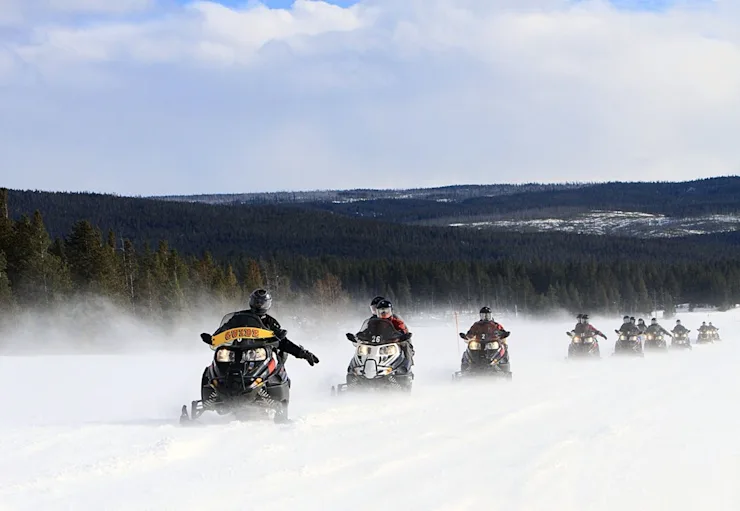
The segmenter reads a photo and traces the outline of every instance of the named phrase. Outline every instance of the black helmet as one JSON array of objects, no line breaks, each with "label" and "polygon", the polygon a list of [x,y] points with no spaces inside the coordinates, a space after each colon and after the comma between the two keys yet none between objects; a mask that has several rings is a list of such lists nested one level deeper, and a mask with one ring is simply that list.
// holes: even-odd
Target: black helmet
[{"label": "black helmet", "polygon": [[651,320],[651,324],[654,325],[658,324],[657,323],[657,319],[656,318],[652,318]]},{"label": "black helmet", "polygon": [[681,324],[681,320],[679,319],[677,319],[676,322],[676,324]]},{"label": "black helmet", "polygon": [[383,299],[376,304],[376,308],[378,317],[381,317],[381,314],[388,314],[388,316],[392,315],[392,304],[388,299]]},{"label": "black helmet", "polygon": [[382,296],[375,296],[370,303],[370,309],[373,314],[376,314],[376,307],[379,302],[386,299]]},{"label": "black helmet", "polygon": [[629,316],[625,315],[623,318],[623,322],[629,322],[630,318]]},{"label": "black helmet", "polygon": [[481,321],[490,321],[493,319],[492,316],[492,312],[490,308],[491,307],[485,306],[481,308],[479,312]]},{"label": "black helmet", "polygon": [[584,324],[588,323],[589,317],[589,315],[587,314],[582,314],[581,317]]},{"label": "black helmet", "polygon": [[635,317],[630,317],[629,319],[631,323],[635,323],[636,320]]},{"label": "black helmet", "polygon": [[250,309],[259,314],[265,314],[271,307],[272,303],[272,299],[271,294],[264,289],[255,289],[250,295],[249,302]]},{"label": "black helmet", "polygon": [[642,318],[640,318],[638,322],[640,324],[644,324],[644,319]]}]

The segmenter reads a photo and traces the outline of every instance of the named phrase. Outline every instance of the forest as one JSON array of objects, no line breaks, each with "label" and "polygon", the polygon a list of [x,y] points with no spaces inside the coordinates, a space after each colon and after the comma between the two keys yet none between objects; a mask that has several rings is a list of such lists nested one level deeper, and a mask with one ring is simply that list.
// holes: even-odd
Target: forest
[{"label": "forest", "polygon": [[[552,233],[475,232],[438,227],[411,226],[283,206],[221,206],[94,194],[0,191],[0,306],[4,312],[63,302],[75,296],[103,296],[136,315],[154,317],[196,309],[202,297],[242,303],[253,288],[266,285],[280,301],[329,308],[348,302],[364,303],[376,294],[385,294],[407,312],[433,308],[474,309],[485,303],[497,308],[536,312],[558,309],[582,312],[637,313],[688,302],[728,307],[740,301],[740,247],[736,233],[653,240]],[[33,197],[34,210],[27,210],[30,202],[15,199]]]}]

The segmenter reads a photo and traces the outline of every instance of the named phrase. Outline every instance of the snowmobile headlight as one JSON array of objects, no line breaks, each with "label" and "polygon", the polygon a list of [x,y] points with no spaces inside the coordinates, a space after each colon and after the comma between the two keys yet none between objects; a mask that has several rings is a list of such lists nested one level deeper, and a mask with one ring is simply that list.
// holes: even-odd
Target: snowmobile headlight
[{"label": "snowmobile headlight", "polygon": [[627,336],[625,335],[620,335],[619,339],[622,340],[626,340],[627,338]]},{"label": "snowmobile headlight", "polygon": [[267,353],[265,348],[258,348],[254,349],[251,349],[244,352],[242,358],[242,362],[253,361],[264,361],[267,357]]},{"label": "snowmobile headlight", "polygon": [[481,345],[479,341],[470,341],[468,344],[468,348],[471,350],[479,350],[481,349]]},{"label": "snowmobile headlight", "polygon": [[363,356],[368,354],[370,350],[370,347],[366,345],[359,345],[357,349],[358,353]]},{"label": "snowmobile headlight", "polygon": [[579,343],[581,341],[581,337],[579,336],[574,336],[573,338],[573,342],[575,343]]},{"label": "snowmobile headlight", "polygon": [[398,352],[398,346],[394,344],[390,345],[389,345],[381,347],[379,351],[380,355],[396,355]]},{"label": "snowmobile headlight", "polygon": [[500,345],[498,341],[492,341],[494,342],[487,343],[485,347],[486,350],[498,350],[500,347]]},{"label": "snowmobile headlight", "polygon": [[651,334],[648,334],[647,337],[650,341],[651,340],[655,337]]},{"label": "snowmobile headlight", "polygon": [[235,355],[233,351],[226,349],[221,349],[216,352],[216,362],[233,362],[235,359]]}]

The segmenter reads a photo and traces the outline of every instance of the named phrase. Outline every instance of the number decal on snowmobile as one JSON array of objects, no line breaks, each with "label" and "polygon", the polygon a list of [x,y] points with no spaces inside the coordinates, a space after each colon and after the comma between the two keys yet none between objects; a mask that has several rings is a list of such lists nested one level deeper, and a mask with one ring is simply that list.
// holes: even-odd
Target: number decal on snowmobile
[{"label": "number decal on snowmobile", "polygon": [[212,337],[212,346],[215,347],[231,342],[238,339],[262,339],[271,338],[275,335],[272,331],[259,328],[234,328],[221,333]]}]

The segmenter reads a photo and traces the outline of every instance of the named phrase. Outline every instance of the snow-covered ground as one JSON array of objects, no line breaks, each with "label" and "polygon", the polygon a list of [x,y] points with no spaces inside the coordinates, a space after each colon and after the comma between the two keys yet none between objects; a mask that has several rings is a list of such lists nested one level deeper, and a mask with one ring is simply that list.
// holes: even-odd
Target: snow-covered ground
[{"label": "snow-covered ground", "polygon": [[511,332],[513,381],[452,384],[451,375],[458,366],[461,347],[452,321],[423,326],[411,323],[417,351],[417,379],[411,396],[329,396],[330,385],[340,381],[353,348],[338,330],[325,339],[294,338],[313,350],[322,360],[314,369],[298,359],[288,362],[293,384],[291,415],[299,421],[290,427],[265,423],[240,424],[210,418],[206,427],[182,428],[177,423],[181,404],[196,398],[202,367],[210,362],[211,350],[172,354],[0,357],[0,384],[4,390],[0,426],[0,509],[5,510],[362,510],[393,509],[426,510],[740,510],[740,376],[739,313],[682,313],[681,317],[694,334],[701,320],[712,320],[721,330],[725,342],[679,353],[647,354],[643,360],[610,358],[619,318],[593,320],[610,338],[602,344],[604,359],[594,363],[565,362],[567,339],[564,333],[575,322],[504,318],[504,324]]},{"label": "snow-covered ground", "polygon": [[709,215],[693,217],[669,217],[664,215],[625,211],[591,211],[585,213],[559,218],[519,219],[450,224],[451,227],[464,227],[481,229],[492,228],[507,230],[520,230],[541,232],[550,231],[572,232],[581,234],[614,235],[623,235],[645,237],[672,237],[734,231],[740,229],[740,217],[731,215]]}]

